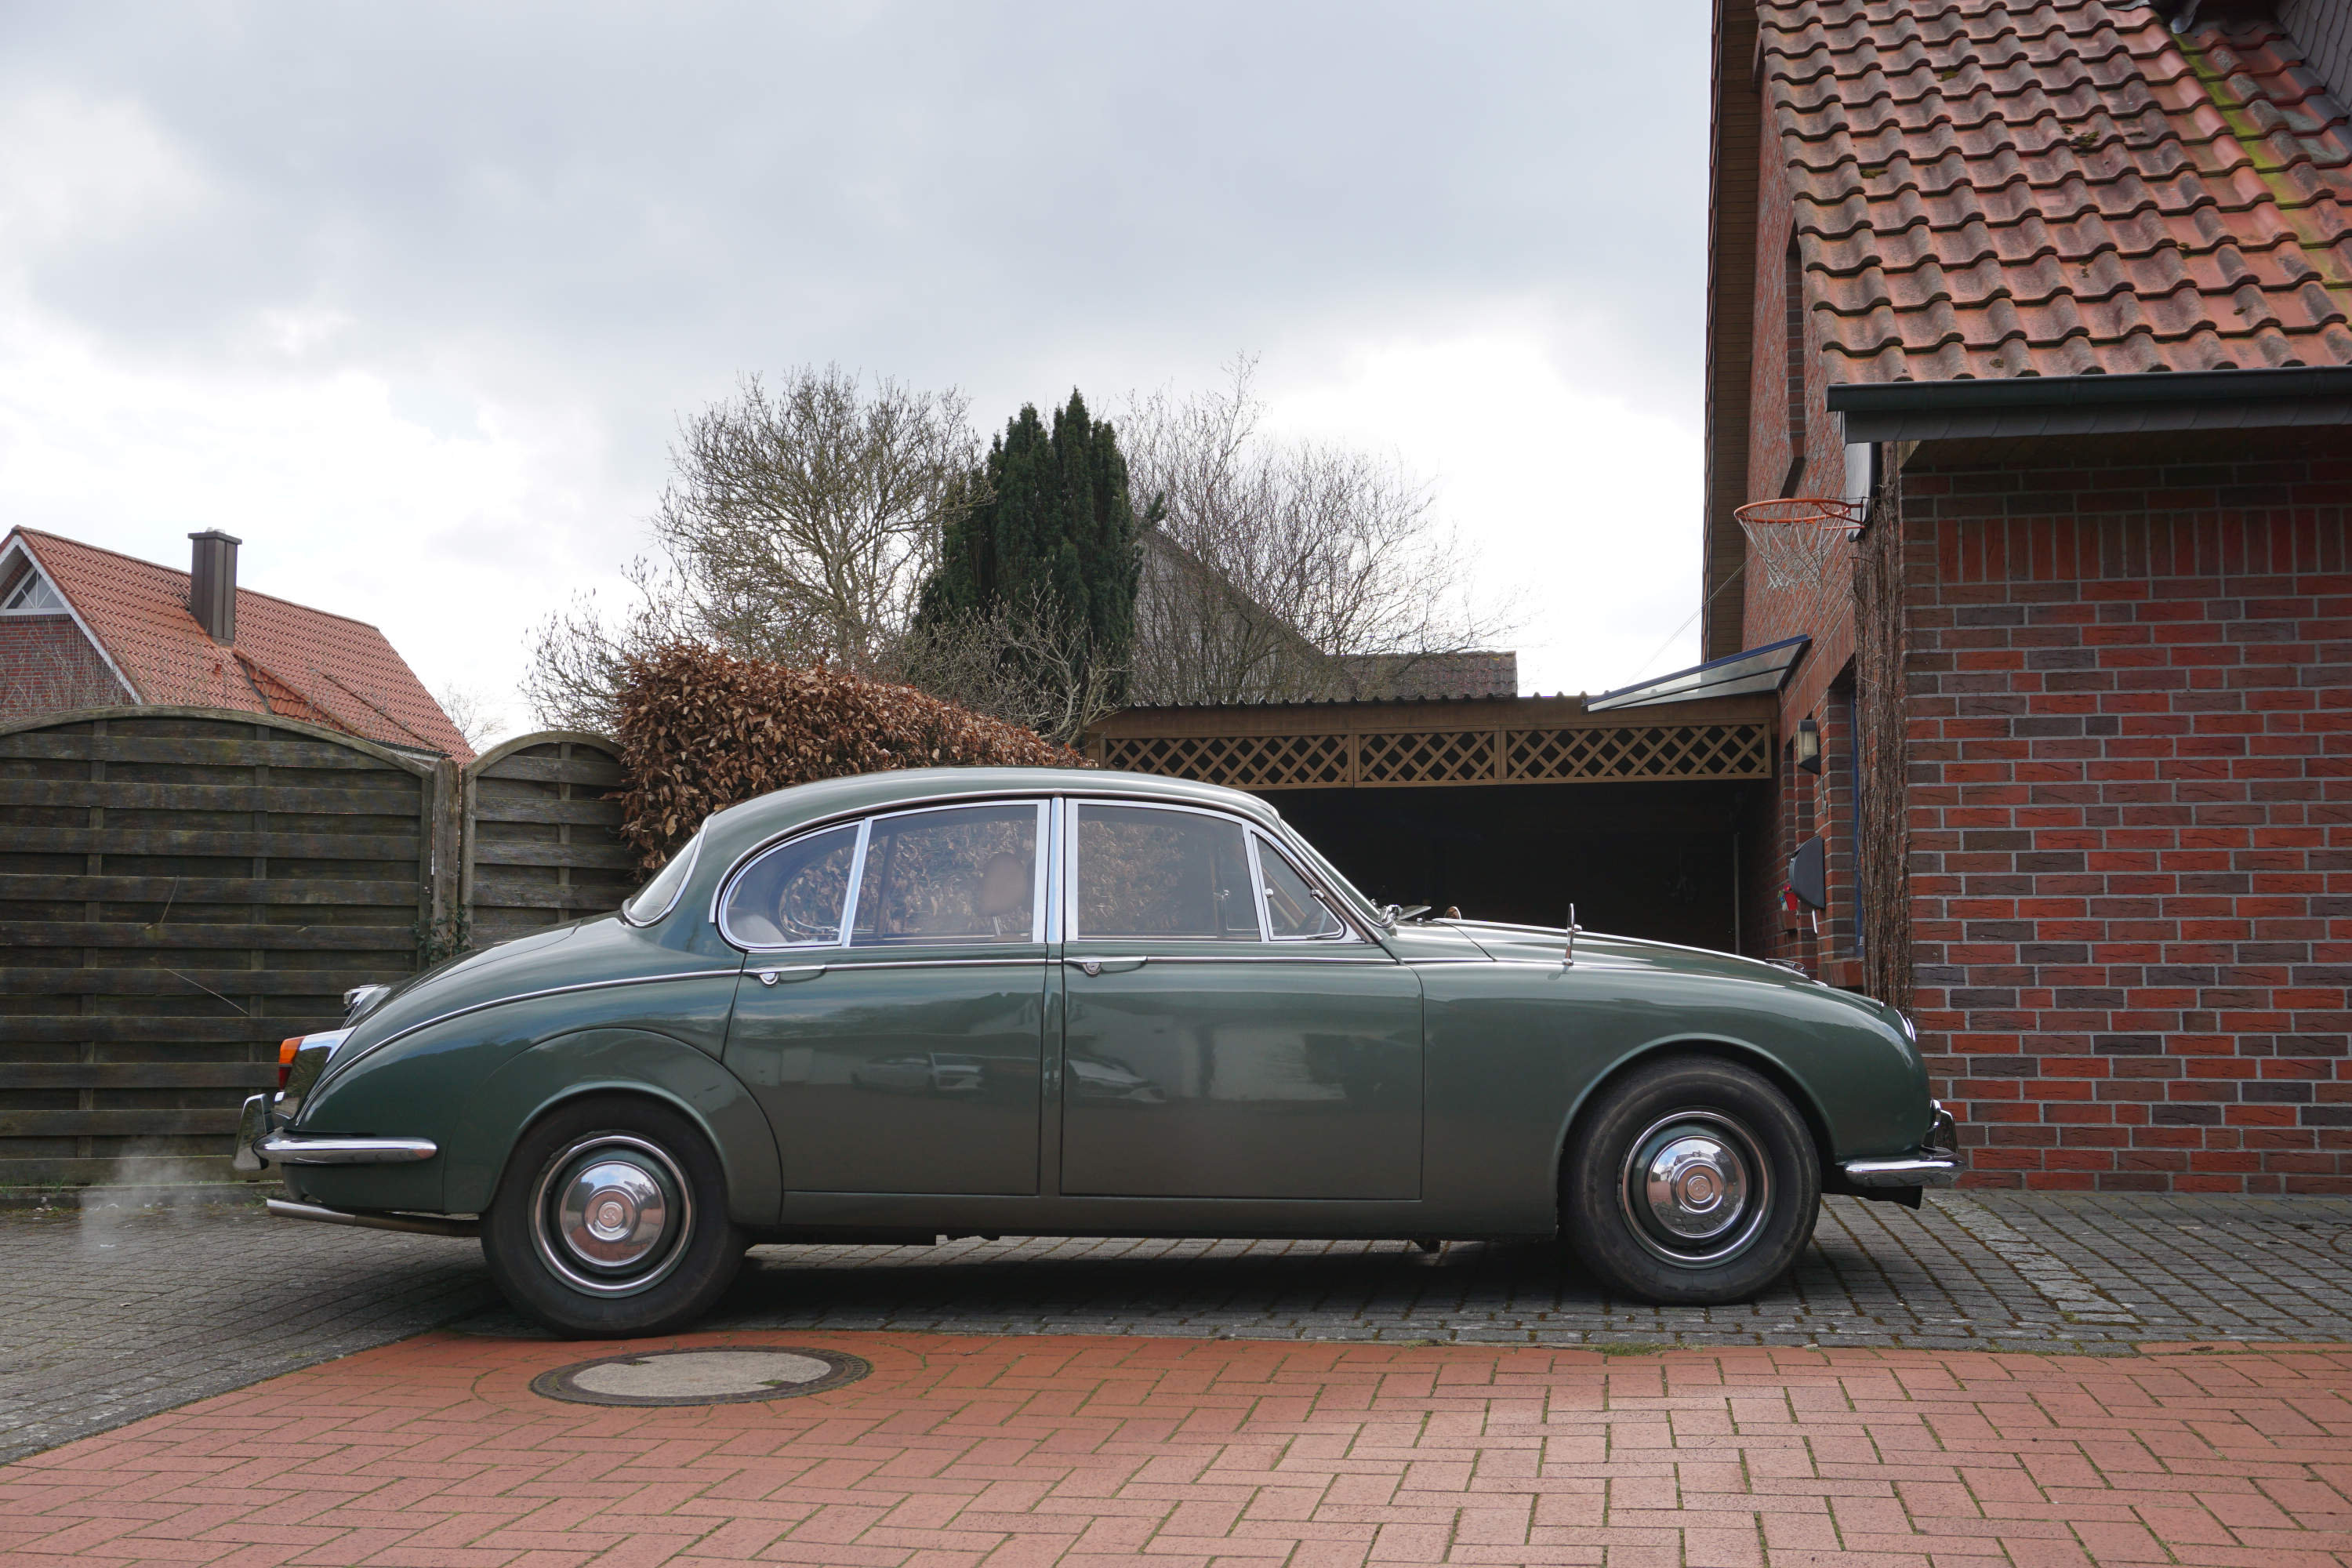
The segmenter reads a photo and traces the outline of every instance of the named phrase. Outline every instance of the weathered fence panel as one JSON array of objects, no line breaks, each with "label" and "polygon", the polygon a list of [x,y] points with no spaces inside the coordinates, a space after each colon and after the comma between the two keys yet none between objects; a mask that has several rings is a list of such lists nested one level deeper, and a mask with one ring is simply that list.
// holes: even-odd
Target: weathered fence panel
[{"label": "weathered fence panel", "polygon": [[124,1179],[177,1182],[229,1178],[228,1142],[242,1096],[272,1085],[281,1037],[335,1025],[345,988],[412,972],[422,934],[447,920],[455,888],[455,766],[287,719],[192,710],[131,709],[54,716],[0,727],[0,1188]]},{"label": "weathered fence panel", "polygon": [[614,910],[640,880],[632,853],[618,835],[621,807],[610,795],[621,786],[622,773],[614,743],[597,735],[548,731],[510,740],[483,755],[466,769],[465,897],[475,946],[487,945],[544,926]]}]

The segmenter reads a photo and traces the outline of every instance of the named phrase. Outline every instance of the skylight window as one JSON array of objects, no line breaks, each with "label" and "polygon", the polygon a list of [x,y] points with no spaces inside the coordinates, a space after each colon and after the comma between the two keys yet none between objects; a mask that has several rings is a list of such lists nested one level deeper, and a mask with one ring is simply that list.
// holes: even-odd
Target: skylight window
[{"label": "skylight window", "polygon": [[0,599],[0,614],[54,614],[66,612],[66,605],[38,572],[28,570]]}]

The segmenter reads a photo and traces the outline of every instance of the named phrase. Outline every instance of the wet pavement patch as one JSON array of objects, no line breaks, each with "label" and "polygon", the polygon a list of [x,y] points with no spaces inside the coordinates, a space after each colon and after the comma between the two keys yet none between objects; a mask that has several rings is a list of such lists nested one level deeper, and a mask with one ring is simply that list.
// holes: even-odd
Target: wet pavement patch
[{"label": "wet pavement patch", "polygon": [[859,1357],[829,1351],[793,1346],[747,1346],[647,1352],[601,1358],[554,1368],[531,1380],[531,1391],[546,1397],[582,1404],[623,1406],[678,1406],[770,1401],[816,1393],[862,1379],[870,1373],[872,1365]]}]

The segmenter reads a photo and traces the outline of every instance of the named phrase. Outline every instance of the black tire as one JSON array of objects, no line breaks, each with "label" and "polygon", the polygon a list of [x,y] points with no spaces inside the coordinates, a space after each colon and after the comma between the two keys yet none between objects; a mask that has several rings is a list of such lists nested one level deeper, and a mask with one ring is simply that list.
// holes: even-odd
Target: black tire
[{"label": "black tire", "polygon": [[661,1100],[602,1093],[562,1104],[530,1126],[512,1151],[496,1195],[481,1219],[481,1246],[492,1279],[515,1309],[566,1338],[602,1338],[659,1334],[683,1328],[705,1313],[731,1282],[742,1260],[748,1241],[729,1217],[724,1172],[708,1139],[689,1117]]},{"label": "black tire", "polygon": [[1586,1268],[1614,1292],[1655,1304],[1720,1304],[1751,1300],[1788,1272],[1811,1235],[1818,1216],[1822,1177],[1817,1147],[1804,1121],[1780,1089],[1751,1069],[1713,1058],[1679,1055],[1640,1067],[1606,1088],[1571,1131],[1561,1166],[1563,1239]]}]

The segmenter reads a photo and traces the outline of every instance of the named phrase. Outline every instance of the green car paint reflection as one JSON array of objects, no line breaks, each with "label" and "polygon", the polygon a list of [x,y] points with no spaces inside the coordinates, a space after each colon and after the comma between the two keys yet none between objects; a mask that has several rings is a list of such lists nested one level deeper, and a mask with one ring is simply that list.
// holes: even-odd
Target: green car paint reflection
[{"label": "green car paint reflection", "polygon": [[1258,799],[1212,785],[1095,771],[968,769],[877,773],[789,789],[719,813],[626,910],[478,952],[363,1003],[346,1030],[303,1057],[289,1095],[247,1106],[239,1160],[276,1160],[301,1217],[481,1231],[497,1276],[521,1307],[571,1333],[629,1332],[683,1320],[716,1289],[688,1252],[772,1237],[899,1240],[944,1233],[1354,1237],[1565,1237],[1609,1287],[1661,1300],[1708,1300],[1769,1283],[1801,1242],[1822,1189],[1899,1199],[1952,1180],[1958,1159],[1906,1023],[1890,1009],[1752,960],[1597,934],[1564,931],[1456,920],[1400,923],[1366,901]]}]

